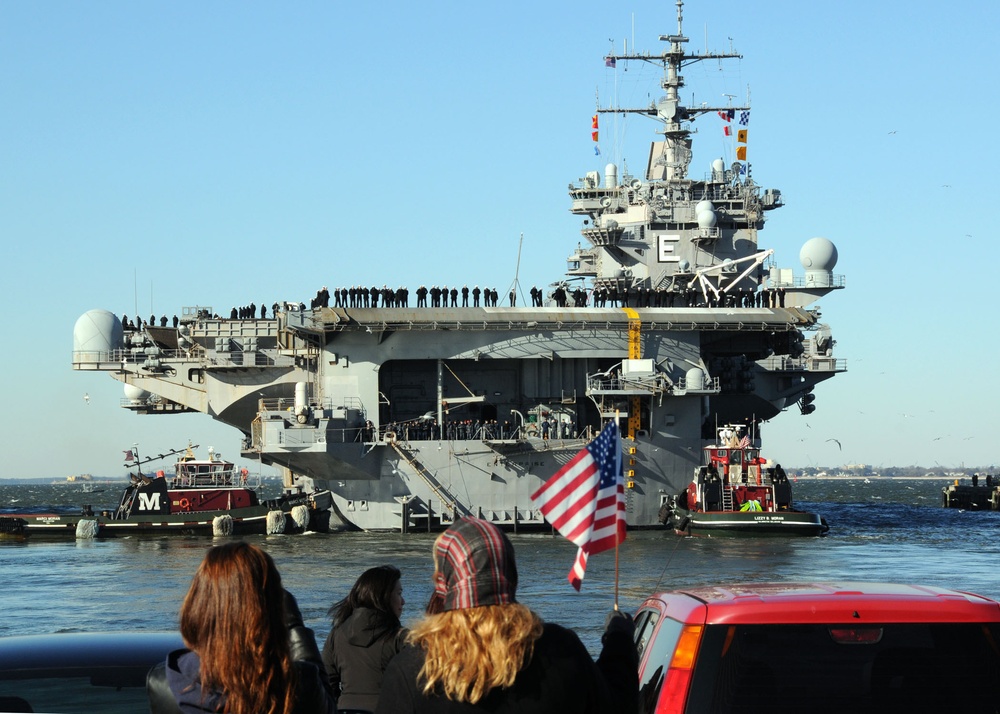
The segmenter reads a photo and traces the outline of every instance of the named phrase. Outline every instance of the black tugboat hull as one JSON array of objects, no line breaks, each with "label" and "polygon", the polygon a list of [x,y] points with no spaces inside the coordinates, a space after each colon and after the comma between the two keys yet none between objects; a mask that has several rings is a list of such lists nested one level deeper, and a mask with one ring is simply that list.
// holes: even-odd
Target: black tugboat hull
[{"label": "black tugboat hull", "polygon": [[694,512],[678,509],[674,517],[674,530],[678,535],[720,537],[813,537],[825,535],[830,530],[825,521],[817,514],[795,511],[773,512]]},{"label": "black tugboat hull", "polygon": [[[103,538],[142,535],[180,534],[187,535],[217,535],[216,518],[227,515],[231,520],[229,534],[236,535],[269,534],[268,517],[269,512],[279,511],[284,514],[283,533],[294,533],[306,530],[324,532],[329,530],[332,498],[327,491],[307,497],[278,499],[253,507],[222,510],[144,515],[131,514],[125,519],[115,519],[103,513],[87,514],[19,514],[0,517],[0,536],[11,539],[30,537],[92,537]],[[291,509],[298,505],[309,505],[309,524],[304,528],[299,527],[291,516]]]}]

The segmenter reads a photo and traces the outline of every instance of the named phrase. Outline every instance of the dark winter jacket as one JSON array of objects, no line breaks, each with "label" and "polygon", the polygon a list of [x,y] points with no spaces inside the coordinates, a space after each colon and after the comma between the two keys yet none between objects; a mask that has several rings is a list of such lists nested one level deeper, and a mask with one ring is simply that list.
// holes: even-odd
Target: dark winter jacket
[{"label": "dark winter jacket", "polygon": [[[149,697],[151,714],[192,714],[221,711],[225,701],[224,693],[213,690],[202,691],[200,672],[200,659],[197,654],[186,648],[169,653],[165,662],[152,667],[147,677],[147,692]],[[288,591],[284,592],[285,623],[288,628],[289,648],[298,679],[295,714],[335,714],[335,703],[323,676],[322,663],[313,631],[304,626],[296,600]]]},{"label": "dark winter jacket", "polygon": [[[173,651],[168,655],[165,667],[159,666],[152,671],[146,684],[150,692],[151,713],[156,714],[196,714],[221,711],[225,702],[224,694],[216,690],[206,690],[203,695],[200,677],[200,660],[197,654],[187,649]],[[295,714],[332,714],[335,710],[323,680],[321,670],[314,662],[296,661],[295,666],[299,678],[298,696],[294,710]],[[164,680],[169,691],[164,691]]]},{"label": "dark winter jacket", "polygon": [[335,695],[339,692],[338,709],[355,709],[373,711],[377,705],[383,674],[390,661],[402,648],[408,631],[400,626],[392,617],[371,608],[359,607],[344,621],[331,631],[323,647],[322,658],[330,686]]},{"label": "dark winter jacket", "polygon": [[493,689],[476,705],[448,700],[443,694],[424,695],[417,678],[424,661],[424,650],[409,645],[395,658],[385,674],[376,714],[474,714],[488,712],[492,714],[576,714],[635,713],[638,707],[638,666],[636,649],[629,632],[610,632],[604,636],[604,648],[596,664],[574,631],[552,624],[545,624],[542,634],[535,644],[531,660],[517,675],[512,687]]}]

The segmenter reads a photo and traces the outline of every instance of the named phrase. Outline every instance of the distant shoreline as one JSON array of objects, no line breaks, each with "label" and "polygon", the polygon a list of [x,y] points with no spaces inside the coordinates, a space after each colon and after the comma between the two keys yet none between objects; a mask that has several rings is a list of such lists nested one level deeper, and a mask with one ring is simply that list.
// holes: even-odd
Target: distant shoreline
[{"label": "distant shoreline", "polygon": [[[116,486],[124,487],[129,484],[129,479],[125,477],[111,477],[101,478],[95,477],[91,479],[72,481],[64,481],[54,480],[50,477],[0,477],[0,485],[42,485],[73,488],[78,488],[83,485]],[[281,482],[282,478],[278,476],[260,476],[263,483]]]},{"label": "distant shoreline", "polygon": [[956,479],[971,478],[971,475],[952,476],[940,475],[919,475],[891,476],[873,475],[865,476],[843,475],[797,475],[793,473],[789,476],[801,480],[828,480],[847,481],[864,480],[877,481],[922,480],[935,480],[952,481]]}]

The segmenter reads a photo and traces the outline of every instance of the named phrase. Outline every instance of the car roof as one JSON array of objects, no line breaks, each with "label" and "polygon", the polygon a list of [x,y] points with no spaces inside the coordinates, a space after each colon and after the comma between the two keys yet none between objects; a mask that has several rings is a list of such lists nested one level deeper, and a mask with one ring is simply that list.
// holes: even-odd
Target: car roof
[{"label": "car roof", "polygon": [[978,595],[934,586],[846,581],[842,582],[825,582],[741,583],[687,588],[654,594],[644,604],[683,622],[713,624],[798,624],[822,622],[863,623],[938,622],[1000,622],[1000,603]]},{"label": "car roof", "polygon": [[0,678],[33,677],[44,671],[95,670],[119,667],[148,668],[152,664],[164,660],[167,653],[184,646],[179,632],[102,632],[98,633],[64,633],[0,637]]}]

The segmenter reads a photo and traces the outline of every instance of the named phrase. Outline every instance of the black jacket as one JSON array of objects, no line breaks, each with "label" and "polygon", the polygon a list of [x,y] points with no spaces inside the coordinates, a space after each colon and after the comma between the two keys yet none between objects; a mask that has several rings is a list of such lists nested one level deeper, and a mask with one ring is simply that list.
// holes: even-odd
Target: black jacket
[{"label": "black jacket", "polygon": [[628,631],[605,634],[603,650],[596,664],[574,631],[552,624],[545,624],[542,635],[536,642],[531,660],[517,675],[512,687],[493,689],[476,705],[451,701],[441,694],[424,695],[416,679],[424,660],[424,651],[416,647],[406,647],[391,663],[385,675],[376,714],[474,714],[484,712],[495,714],[603,714],[613,712],[632,714],[638,709],[638,660],[636,648]]},{"label": "black jacket", "polygon": [[335,695],[340,694],[337,703],[339,709],[353,709],[373,711],[377,705],[383,674],[390,661],[402,648],[408,631],[382,613],[370,608],[358,607],[346,620],[331,631],[323,647],[322,658],[330,686]]},{"label": "black jacket", "polygon": [[[200,676],[200,660],[195,652],[185,649],[170,652],[165,662],[154,666],[147,676],[147,688],[151,714],[185,714],[220,711],[225,698],[221,692],[207,691],[202,695]],[[323,677],[322,664],[313,631],[303,625],[301,615],[294,597],[286,591],[285,596],[286,623],[289,628],[290,653],[298,676],[298,696],[294,710],[296,714],[335,714],[336,705]]]}]

